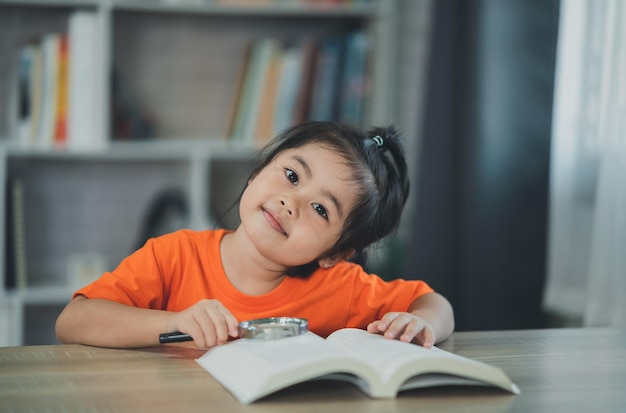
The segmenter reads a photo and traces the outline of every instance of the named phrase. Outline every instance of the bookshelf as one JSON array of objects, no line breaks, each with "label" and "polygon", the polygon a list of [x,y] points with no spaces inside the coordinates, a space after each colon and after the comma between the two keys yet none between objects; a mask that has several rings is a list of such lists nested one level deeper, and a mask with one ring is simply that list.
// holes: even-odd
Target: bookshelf
[{"label": "bookshelf", "polygon": [[[395,1],[309,2],[301,1],[259,2],[259,6],[226,1],[154,0],[0,0],[0,174],[3,182],[0,229],[0,346],[55,343],[54,321],[74,290],[95,271],[112,269],[143,240],[145,219],[157,197],[175,190],[186,207],[179,225],[197,229],[208,228],[221,216],[226,226],[236,226],[236,210],[229,210],[244,185],[258,144],[246,136],[235,136],[229,132],[227,119],[233,116],[233,102],[245,51],[254,39],[274,39],[283,47],[304,45],[307,41],[363,33],[369,40],[367,80],[369,86],[362,103],[362,125],[389,123],[393,94],[390,65],[393,42],[392,18]],[[41,143],[32,130],[23,136],[19,109],[18,66],[24,45],[51,32],[66,32],[77,13],[88,14],[94,27],[88,99],[69,105],[90,122],[62,142]]]}]

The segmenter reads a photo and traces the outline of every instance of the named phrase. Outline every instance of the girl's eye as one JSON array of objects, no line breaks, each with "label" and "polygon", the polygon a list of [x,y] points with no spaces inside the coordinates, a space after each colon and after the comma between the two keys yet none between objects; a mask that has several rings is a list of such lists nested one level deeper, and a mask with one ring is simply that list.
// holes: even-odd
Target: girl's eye
[{"label": "girl's eye", "polygon": [[287,178],[292,184],[297,186],[298,184],[298,176],[293,170],[287,169],[285,170],[285,174]]},{"label": "girl's eye", "polygon": [[313,207],[318,214],[325,219],[328,219],[328,214],[326,208],[325,208],[321,205],[316,203],[311,205],[313,206]]}]

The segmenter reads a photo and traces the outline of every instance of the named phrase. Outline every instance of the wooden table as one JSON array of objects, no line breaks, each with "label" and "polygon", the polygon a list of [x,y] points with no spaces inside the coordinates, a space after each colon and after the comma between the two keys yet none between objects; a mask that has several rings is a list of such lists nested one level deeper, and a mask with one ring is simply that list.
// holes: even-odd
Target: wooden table
[{"label": "wooden table", "polygon": [[250,405],[241,405],[193,360],[204,353],[190,347],[164,346],[132,350],[104,349],[78,345],[33,346],[0,348],[0,411],[90,412],[273,412],[392,412],[396,411],[471,412],[626,412],[626,334],[617,330],[597,329],[553,329],[549,330],[456,333],[440,347],[449,351],[500,366],[521,389],[522,394],[517,396],[493,389],[474,387],[452,387],[417,390],[403,393],[396,399],[372,400],[348,384],[332,382],[317,382],[289,388]]}]

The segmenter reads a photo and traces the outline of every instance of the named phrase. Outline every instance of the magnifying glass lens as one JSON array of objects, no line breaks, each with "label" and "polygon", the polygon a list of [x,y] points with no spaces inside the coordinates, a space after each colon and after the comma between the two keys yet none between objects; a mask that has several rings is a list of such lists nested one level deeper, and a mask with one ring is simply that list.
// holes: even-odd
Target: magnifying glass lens
[{"label": "magnifying glass lens", "polygon": [[239,336],[243,338],[248,338],[260,340],[273,340],[296,336],[308,332],[308,321],[304,319],[289,317],[275,317],[273,318],[259,319],[241,322],[239,326]]}]

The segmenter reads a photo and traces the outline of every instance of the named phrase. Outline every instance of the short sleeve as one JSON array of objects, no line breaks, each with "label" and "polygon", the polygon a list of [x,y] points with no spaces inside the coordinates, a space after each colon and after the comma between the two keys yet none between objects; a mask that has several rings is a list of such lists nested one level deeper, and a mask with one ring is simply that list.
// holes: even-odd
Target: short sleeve
[{"label": "short sleeve", "polygon": [[124,304],[142,308],[163,309],[166,301],[164,294],[165,288],[159,261],[158,244],[157,239],[150,239],[145,245],[123,260],[115,270],[105,273],[97,280],[75,292],[73,296],[83,295],[89,298],[103,298]]},{"label": "short sleeve", "polygon": [[354,287],[352,301],[352,305],[348,321],[349,326],[357,326],[362,328],[375,319],[379,319],[385,314],[389,312],[406,312],[415,299],[425,294],[431,293],[434,291],[426,282],[419,280],[407,280],[399,279],[391,281],[386,281],[376,275],[360,272],[354,279]]}]

